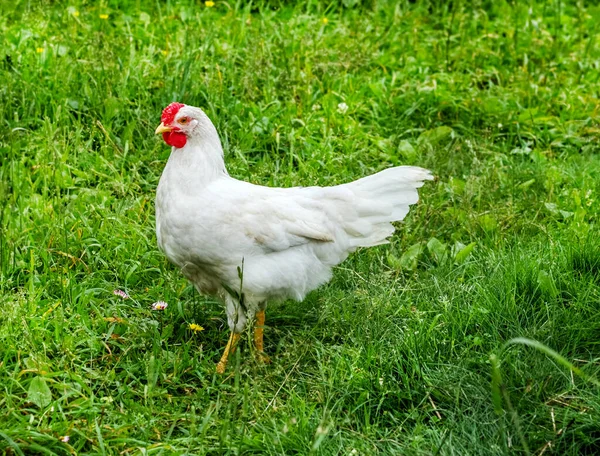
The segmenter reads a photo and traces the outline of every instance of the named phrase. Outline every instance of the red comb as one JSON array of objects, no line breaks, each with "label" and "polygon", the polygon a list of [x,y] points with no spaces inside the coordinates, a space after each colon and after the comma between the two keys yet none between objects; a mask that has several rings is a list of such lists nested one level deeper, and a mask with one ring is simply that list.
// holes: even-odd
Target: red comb
[{"label": "red comb", "polygon": [[162,112],[161,121],[163,124],[168,125],[172,123],[177,113],[181,108],[185,106],[183,103],[173,102],[166,107]]}]

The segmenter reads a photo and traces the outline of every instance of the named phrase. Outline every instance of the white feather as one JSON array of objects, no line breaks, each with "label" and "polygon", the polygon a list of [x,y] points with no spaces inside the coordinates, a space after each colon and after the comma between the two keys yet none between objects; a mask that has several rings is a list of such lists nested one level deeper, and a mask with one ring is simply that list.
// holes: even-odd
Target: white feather
[{"label": "white feather", "polygon": [[[249,314],[253,314],[258,306],[267,301],[291,298],[301,300],[309,292],[330,279],[332,267],[340,263],[355,249],[387,243],[395,228],[391,222],[402,220],[418,199],[417,189],[432,178],[430,172],[422,168],[406,166],[391,168],[353,182],[332,187],[274,188],[259,186],[233,179],[226,173],[220,141],[212,123],[199,109],[185,106],[185,115],[201,119],[200,126],[190,133],[187,144],[181,149],[174,148],[159,183],[156,202],[157,237],[159,245],[166,255],[202,293],[217,295],[230,300],[226,289],[240,289],[238,269],[243,264],[243,290]],[[233,323],[230,315],[232,330],[241,331],[247,317]]]}]

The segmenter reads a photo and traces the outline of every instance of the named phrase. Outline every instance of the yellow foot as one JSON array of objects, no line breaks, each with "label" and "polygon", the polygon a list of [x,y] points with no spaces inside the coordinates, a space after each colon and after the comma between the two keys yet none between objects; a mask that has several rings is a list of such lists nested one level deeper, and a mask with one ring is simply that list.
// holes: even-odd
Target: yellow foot
[{"label": "yellow foot", "polygon": [[268,355],[263,352],[258,352],[257,351],[256,356],[259,362],[261,362],[265,364],[269,364],[271,363],[271,359]]},{"label": "yellow foot", "polygon": [[224,374],[227,364],[229,355],[234,353],[237,347],[240,338],[240,334],[232,332],[223,354],[216,368],[216,372],[219,374]]},{"label": "yellow foot", "polygon": [[224,374],[225,372],[226,367],[226,363],[224,363],[220,361],[217,365],[216,368],[216,373],[219,374]]}]

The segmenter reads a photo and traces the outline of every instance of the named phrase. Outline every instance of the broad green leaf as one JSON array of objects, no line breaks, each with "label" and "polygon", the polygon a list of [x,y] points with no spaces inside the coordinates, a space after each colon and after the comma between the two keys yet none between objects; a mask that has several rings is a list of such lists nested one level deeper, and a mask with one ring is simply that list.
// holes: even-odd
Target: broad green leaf
[{"label": "broad green leaf", "polygon": [[533,179],[530,179],[532,180],[525,181],[518,185],[518,188],[522,189],[526,189],[532,185],[537,180]]},{"label": "broad green leaf", "polygon": [[534,108],[526,109],[521,112],[518,117],[518,121],[523,123],[530,122],[534,121],[535,118],[538,114],[539,109],[536,107]]},{"label": "broad green leaf", "polygon": [[459,249],[457,249],[455,254],[454,259],[456,263],[460,264],[464,262],[472,252],[475,246],[476,246],[476,242],[473,242]]},{"label": "broad green leaf", "polygon": [[554,203],[544,203],[546,209],[554,215],[560,215],[565,219],[572,217],[574,214],[573,212],[561,210],[557,208],[559,207]]},{"label": "broad green leaf", "polygon": [[416,269],[419,256],[423,253],[423,244],[420,242],[413,245],[406,250],[402,255],[399,261],[399,264],[402,269],[408,270],[412,270]]},{"label": "broad green leaf", "polygon": [[396,270],[398,270],[402,269],[400,261],[400,259],[392,253],[388,251],[387,256],[387,262],[390,267]]},{"label": "broad green leaf", "polygon": [[447,251],[447,246],[436,238],[434,237],[428,241],[427,245],[428,251],[432,254],[434,258],[438,263],[442,261],[446,255]]},{"label": "broad green leaf", "polygon": [[548,211],[555,215],[558,215],[559,212],[556,204],[554,203],[544,203],[544,205]]},{"label": "broad green leaf", "polygon": [[530,157],[534,162],[539,164],[547,162],[547,158],[544,154],[543,152],[536,148],[531,152]]},{"label": "broad green leaf", "polygon": [[36,405],[41,408],[46,407],[52,400],[52,394],[44,378],[39,376],[31,381],[27,395],[28,400]]},{"label": "broad green leaf", "polygon": [[454,134],[453,129],[447,126],[442,126],[425,131],[421,134],[417,140],[419,144],[428,143],[432,146],[435,146],[448,139]]},{"label": "broad green leaf", "polygon": [[389,138],[380,138],[376,140],[377,147],[378,147],[381,151],[386,152],[393,148],[393,143],[391,139]]},{"label": "broad green leaf", "polygon": [[465,181],[458,178],[452,177],[451,177],[448,184],[448,187],[453,194],[459,195],[463,193],[465,188],[466,183]]},{"label": "broad green leaf", "polygon": [[492,215],[488,214],[483,215],[479,217],[479,222],[482,229],[487,232],[491,232],[496,230],[498,225],[497,221]]},{"label": "broad green leaf", "polygon": [[574,214],[574,213],[569,211],[559,210],[560,213],[563,217],[565,219],[572,217]]},{"label": "broad green leaf", "polygon": [[416,150],[415,149],[410,142],[406,140],[402,140],[398,145],[397,150],[398,154],[407,159],[408,160],[412,160],[416,158],[417,154]]}]

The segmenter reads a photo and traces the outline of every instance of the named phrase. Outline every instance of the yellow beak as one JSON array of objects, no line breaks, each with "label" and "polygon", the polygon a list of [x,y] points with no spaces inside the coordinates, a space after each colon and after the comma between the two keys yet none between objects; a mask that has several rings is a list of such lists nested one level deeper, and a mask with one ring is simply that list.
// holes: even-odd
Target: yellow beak
[{"label": "yellow beak", "polygon": [[172,131],[172,127],[164,125],[165,124],[161,122],[159,126],[156,128],[155,133],[155,134],[159,134]]}]

